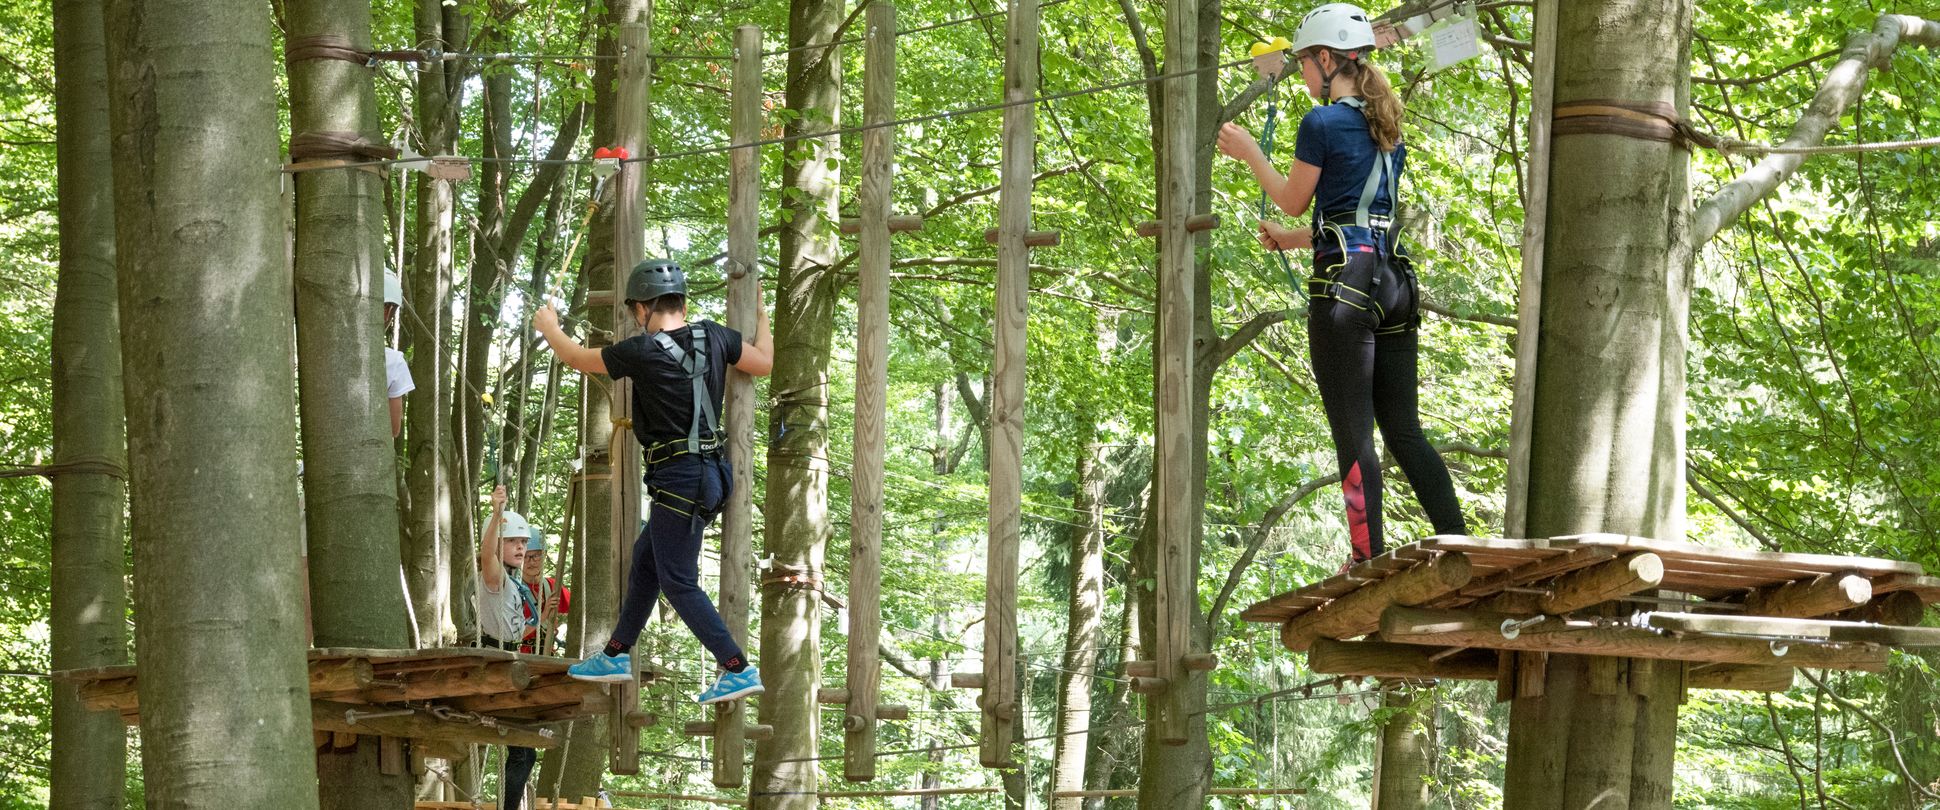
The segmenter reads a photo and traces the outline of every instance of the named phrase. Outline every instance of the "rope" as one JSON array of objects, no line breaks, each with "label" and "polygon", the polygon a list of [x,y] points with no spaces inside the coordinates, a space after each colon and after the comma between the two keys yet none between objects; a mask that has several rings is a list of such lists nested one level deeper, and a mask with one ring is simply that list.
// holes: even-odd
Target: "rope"
[{"label": "rope", "polygon": [[1607,134],[1646,140],[1674,143],[1711,150],[1724,154],[1794,154],[1799,155],[1869,153],[1940,148],[1940,137],[1911,140],[1835,145],[1797,145],[1775,144],[1737,139],[1705,131],[1679,115],[1673,105],[1665,102],[1636,102],[1602,99],[1587,99],[1557,105],[1553,114],[1552,136],[1580,134]]},{"label": "rope", "polygon": [[[1280,79],[1284,77],[1284,69],[1270,80],[1260,146],[1270,162],[1276,140],[1279,118]],[[1303,286],[1293,270],[1292,264],[1285,250],[1276,248],[1272,252],[1275,263],[1283,272],[1296,299],[1303,293]],[[1266,190],[1262,187],[1257,206],[1258,216],[1263,226],[1266,222],[1271,202]]]}]

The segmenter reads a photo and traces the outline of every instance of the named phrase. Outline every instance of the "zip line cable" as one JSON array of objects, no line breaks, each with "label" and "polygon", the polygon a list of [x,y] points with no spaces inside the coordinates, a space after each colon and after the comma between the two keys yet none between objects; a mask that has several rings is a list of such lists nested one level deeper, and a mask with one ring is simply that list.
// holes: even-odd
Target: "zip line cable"
[{"label": "zip line cable", "polygon": [[[620,159],[619,163],[636,163],[717,154],[739,149],[792,143],[924,123],[1003,110],[1013,107],[1046,103],[1187,77],[1249,64],[1250,58],[1201,67],[1112,82],[1083,88],[867,124],[779,136],[742,143],[720,143],[712,146]],[[582,158],[560,159],[499,157],[419,156],[415,157],[344,163],[322,166],[285,166],[282,170],[287,173],[395,166],[400,164],[433,161],[480,163],[510,163],[536,165],[593,165],[600,159]]]}]

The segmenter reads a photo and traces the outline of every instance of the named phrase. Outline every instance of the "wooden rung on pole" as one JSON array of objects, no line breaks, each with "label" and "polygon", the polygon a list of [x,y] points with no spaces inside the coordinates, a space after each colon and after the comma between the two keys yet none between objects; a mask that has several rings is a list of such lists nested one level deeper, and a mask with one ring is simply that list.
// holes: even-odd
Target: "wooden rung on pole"
[{"label": "wooden rung on pole", "polygon": [[1341,638],[1368,633],[1381,621],[1382,611],[1394,605],[1419,605],[1458,590],[1469,582],[1472,572],[1468,556],[1460,553],[1446,553],[1436,558],[1344,595],[1321,607],[1296,616],[1283,626],[1281,636],[1283,644],[1291,651],[1304,652],[1318,637]]},{"label": "wooden rung on pole", "polygon": [[[1025,232],[1024,243],[1025,247],[1055,247],[1061,243],[1061,231],[1045,231],[1031,230]],[[1000,229],[996,228],[988,228],[984,234],[986,242],[993,245],[998,244]]]},{"label": "wooden rung on pole", "polygon": [[[885,720],[906,721],[910,713],[910,707],[902,704],[876,704],[876,719]],[[817,703],[828,705],[843,705],[849,703],[849,690],[837,687],[824,687],[818,690]]]},{"label": "wooden rung on pole", "polygon": [[[924,226],[924,217],[917,215],[893,215],[885,218],[890,233],[917,232],[922,231]],[[861,234],[863,218],[855,218],[843,218],[839,224],[839,229],[842,234],[849,235]]]},{"label": "wooden rung on pole", "polygon": [[1132,676],[1129,680],[1129,688],[1136,693],[1146,695],[1156,695],[1164,692],[1168,684],[1166,680],[1158,677]]},{"label": "wooden rung on pole", "polygon": [[1128,677],[1155,677],[1157,670],[1156,662],[1148,660],[1127,660],[1122,663],[1121,668],[1122,674]]},{"label": "wooden rung on pole", "polygon": [[1873,587],[1870,579],[1856,572],[1841,572],[1757,590],[1750,593],[1745,600],[1746,613],[1752,615],[1793,618],[1812,618],[1858,608],[1867,604],[1873,598]]},{"label": "wooden rung on pole", "polygon": [[[1217,228],[1221,222],[1220,217],[1216,214],[1207,213],[1189,216],[1186,220],[1185,229],[1187,233],[1195,233]],[[1142,237],[1151,238],[1159,236],[1163,229],[1163,223],[1157,220],[1146,220],[1138,223],[1135,227],[1136,234]]]},{"label": "wooden rung on pole", "polygon": [[950,674],[950,686],[954,689],[980,690],[984,688],[984,678],[981,673],[961,672]]}]

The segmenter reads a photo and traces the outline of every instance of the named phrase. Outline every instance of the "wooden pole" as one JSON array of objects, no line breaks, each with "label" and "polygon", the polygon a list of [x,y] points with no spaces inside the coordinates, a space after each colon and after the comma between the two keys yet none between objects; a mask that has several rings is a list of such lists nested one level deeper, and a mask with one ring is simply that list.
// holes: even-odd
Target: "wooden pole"
[{"label": "wooden pole", "polygon": [[[627,162],[615,177],[614,247],[612,313],[613,339],[616,343],[642,331],[625,305],[624,287],[634,265],[643,258],[645,237],[640,206],[644,189],[645,162]],[[646,23],[627,23],[620,25],[616,97],[616,144],[635,156],[644,155],[650,144],[647,122],[649,79],[649,31]],[[624,603],[627,575],[631,567],[631,545],[640,527],[641,453],[632,431],[616,428],[611,445],[612,496],[610,509],[615,581],[614,592],[620,603]],[[639,733],[627,723],[627,715],[638,706],[637,657],[629,657],[635,664],[635,677],[617,689],[610,722],[612,771],[617,774],[639,773]],[[631,418],[633,394],[630,380],[611,380],[611,418],[618,420]]]},{"label": "wooden pole", "polygon": [[[719,606],[728,630],[737,641],[747,642],[752,538],[753,441],[755,398],[752,378],[740,370],[728,370],[723,419],[734,483],[722,519]],[[759,147],[748,146],[730,151],[728,227],[728,288],[727,325],[749,335],[756,326],[759,291]],[[740,26],[735,30],[732,87],[731,139],[739,145],[758,140],[761,116],[761,32],[757,26]],[[716,704],[712,780],[718,788],[739,788],[745,780],[744,741],[745,701],[736,700]]]},{"label": "wooden pole", "polygon": [[1525,537],[1535,398],[1536,364],[1541,323],[1542,275],[1550,164],[1550,139],[1559,0],[1537,0],[1534,12],[1532,98],[1528,136],[1528,187],[1524,205],[1521,276],[1518,303],[1519,325],[1517,335],[1504,532],[1507,537]]},{"label": "wooden pole", "polygon": [[879,644],[884,445],[887,378],[888,297],[891,256],[889,222],[894,155],[894,127],[883,125],[894,119],[896,12],[893,2],[878,0],[866,8],[864,104],[864,125],[877,127],[864,131],[858,207],[860,221],[857,305],[857,334],[852,489],[848,651],[846,677],[848,699],[844,726],[844,778],[865,783],[876,777],[876,731],[880,667]]},{"label": "wooden pole", "polygon": [[[1194,383],[1194,241],[1188,228],[1196,197],[1193,166],[1198,146],[1194,127],[1198,119],[1197,75],[1178,75],[1161,86],[1163,112],[1159,188],[1158,301],[1156,393],[1156,508],[1157,514],[1156,629],[1153,646],[1156,677],[1166,685],[1153,707],[1160,741],[1171,746],[1187,743],[1188,695],[1183,657],[1191,652],[1191,630],[1197,606],[1196,574],[1190,567],[1197,510],[1192,502],[1194,466],[1190,404]],[[1164,65],[1172,73],[1197,62],[1199,1],[1175,0],[1167,4]]]},{"label": "wooden pole", "polygon": [[980,760],[985,767],[999,768],[1012,766],[1011,748],[1020,697],[1015,670],[1017,647],[1016,599],[1021,522],[1021,448],[1023,434],[1029,249],[1024,240],[1031,227],[1031,199],[1034,169],[1035,105],[1022,102],[1033,96],[1038,82],[1039,3],[1035,0],[1012,0],[1008,6],[1004,90],[1005,101],[1015,103],[1003,111],[998,253],[996,271],[994,355],[989,438],[989,529],[986,591]]}]

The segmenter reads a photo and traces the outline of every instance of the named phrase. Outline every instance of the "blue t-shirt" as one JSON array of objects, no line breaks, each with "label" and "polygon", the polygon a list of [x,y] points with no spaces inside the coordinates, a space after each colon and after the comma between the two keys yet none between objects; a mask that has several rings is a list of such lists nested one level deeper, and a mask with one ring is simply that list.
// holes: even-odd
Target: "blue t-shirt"
[{"label": "blue t-shirt", "polygon": [[[1321,168],[1314,198],[1314,211],[1329,217],[1354,214],[1369,173],[1380,153],[1372,137],[1363,111],[1348,104],[1334,103],[1313,108],[1302,117],[1297,130],[1294,153],[1297,160]],[[1399,187],[1397,174],[1378,190],[1369,213],[1390,215],[1393,211],[1393,190]],[[1398,169],[1405,171],[1405,147],[1397,144],[1394,159]]]}]

